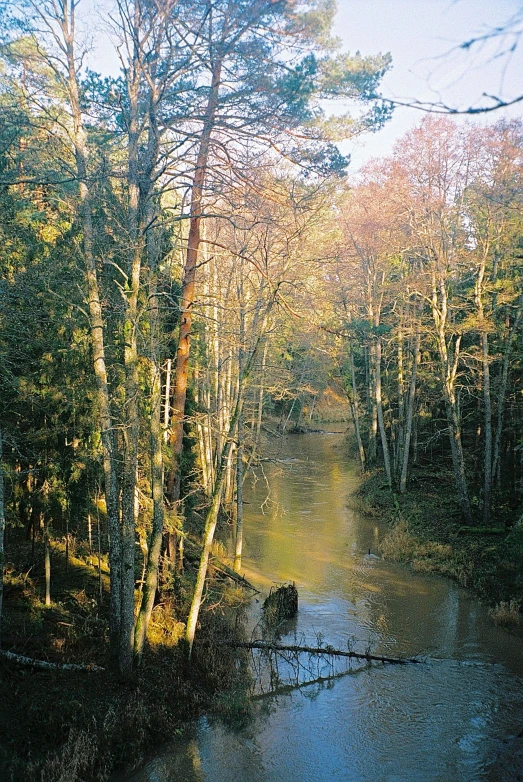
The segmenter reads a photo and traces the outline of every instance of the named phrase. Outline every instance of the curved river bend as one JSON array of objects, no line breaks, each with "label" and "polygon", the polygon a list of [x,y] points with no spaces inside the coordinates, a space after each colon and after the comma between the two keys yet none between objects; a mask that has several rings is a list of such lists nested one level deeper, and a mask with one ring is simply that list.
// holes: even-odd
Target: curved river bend
[{"label": "curved river bend", "polygon": [[320,635],[324,643],[344,650],[349,642],[355,651],[370,651],[397,656],[428,655],[426,665],[353,667],[353,673],[325,684],[315,684],[258,701],[255,719],[246,728],[234,731],[204,717],[130,779],[136,782],[464,782],[512,782],[523,777],[522,729],[523,725],[523,641],[492,625],[485,608],[471,595],[443,578],[418,574],[377,557],[383,526],[359,514],[351,497],[360,480],[356,464],[348,462],[343,434],[291,435],[266,443],[268,460],[246,489],[244,572],[265,591],[274,583],[295,580],[300,594],[300,613],[281,642],[317,644]]}]

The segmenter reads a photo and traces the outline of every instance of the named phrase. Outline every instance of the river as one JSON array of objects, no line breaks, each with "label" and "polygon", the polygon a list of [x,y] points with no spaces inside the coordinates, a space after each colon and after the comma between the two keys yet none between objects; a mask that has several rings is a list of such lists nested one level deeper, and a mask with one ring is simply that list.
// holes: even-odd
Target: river
[{"label": "river", "polygon": [[521,730],[523,726],[523,640],[493,625],[485,608],[471,594],[441,577],[419,574],[379,557],[379,540],[386,533],[383,525],[359,513],[353,494],[360,481],[357,465],[348,459],[342,433],[308,434],[273,439],[266,443],[266,460],[246,488],[244,573],[265,592],[273,584],[295,580],[301,598],[298,620],[289,624],[281,642],[323,644],[397,656],[421,655],[426,658],[422,665],[352,665],[350,674],[327,683],[313,684],[256,700],[255,717],[249,726],[234,730],[214,719],[202,718],[130,778],[135,782],[451,782],[512,782],[523,777]]}]

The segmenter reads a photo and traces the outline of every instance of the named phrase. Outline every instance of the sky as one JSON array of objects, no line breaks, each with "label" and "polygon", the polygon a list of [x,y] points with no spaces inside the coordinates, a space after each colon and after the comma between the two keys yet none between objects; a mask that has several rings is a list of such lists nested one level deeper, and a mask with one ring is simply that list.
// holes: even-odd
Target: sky
[{"label": "sky", "polygon": [[[502,25],[523,7],[521,0],[338,0],[338,11],[335,18],[334,33],[342,40],[344,50],[367,55],[388,52],[392,55],[393,67],[382,82],[382,94],[386,97],[403,101],[422,100],[444,103],[460,109],[480,105],[483,93],[500,96],[507,101],[523,93],[523,40],[512,54],[502,54],[515,41],[505,38],[468,51],[455,49],[462,43]],[[425,113],[412,108],[398,108],[392,119],[382,131],[364,136],[355,143],[345,142],[341,148],[352,155],[351,170],[356,171],[371,158],[390,154],[395,140],[421,121]],[[523,116],[523,101],[509,109],[479,116],[470,121],[486,124],[508,116]]]},{"label": "sky", "polygon": [[[523,93],[523,39],[512,54],[503,55],[503,50],[512,44],[513,40],[497,39],[492,44],[466,51],[455,49],[462,43],[502,25],[519,10],[523,22],[523,0],[337,0],[338,9],[335,19],[333,33],[340,38],[344,50],[368,55],[391,52],[393,66],[382,82],[382,94],[390,99],[441,102],[460,109],[480,105],[482,93],[496,95],[508,100]],[[381,131],[360,137],[356,142],[347,141],[341,145],[342,153],[351,155],[351,171],[356,173],[369,159],[390,154],[395,141],[421,121],[425,113],[411,108],[397,107],[392,120]],[[95,69],[106,73],[119,71],[119,62],[114,49],[100,33],[95,34],[96,46],[89,64]],[[523,101],[511,108],[476,117],[473,121],[486,124],[507,116],[523,116]],[[87,0],[89,25],[94,32],[96,16],[95,8],[104,9],[113,4],[111,0]]]}]

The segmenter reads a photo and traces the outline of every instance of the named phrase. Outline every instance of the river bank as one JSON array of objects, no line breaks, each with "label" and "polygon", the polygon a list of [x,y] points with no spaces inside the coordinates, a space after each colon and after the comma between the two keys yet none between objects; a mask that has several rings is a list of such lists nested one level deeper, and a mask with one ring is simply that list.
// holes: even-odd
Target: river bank
[{"label": "river bank", "polygon": [[[245,547],[242,568],[250,582],[265,593],[276,583],[295,581],[299,592],[299,613],[279,630],[282,645],[324,646],[392,656],[420,656],[423,665],[397,666],[353,662],[341,677],[325,682],[314,681],[317,672],[307,655],[289,665],[282,658],[273,678],[263,681],[265,696],[254,701],[252,718],[234,729],[210,714],[194,721],[174,743],[159,749],[135,775],[121,778],[127,782],[205,782],[282,782],[388,782],[395,778],[407,782],[438,782],[442,779],[463,782],[514,782],[514,738],[521,730],[522,666],[521,639],[491,622],[486,607],[452,580],[413,570],[380,556],[381,542],[391,529],[379,518],[361,514],[357,494],[362,480],[357,461],[348,458],[345,434],[316,432],[266,439],[263,444],[264,460],[245,484]],[[248,613],[256,638],[261,599]],[[502,756],[512,764],[500,770]]]},{"label": "river bank", "polygon": [[[245,548],[242,573],[265,593],[276,583],[295,581],[300,594],[299,614],[282,629],[281,638],[292,644],[323,645],[393,656],[427,656],[424,666],[355,666],[335,682],[312,684],[252,704],[246,698],[249,658],[221,646],[197,646],[190,668],[177,644],[177,630],[160,607],[150,651],[134,681],[121,685],[109,672],[53,673],[37,672],[0,662],[1,688],[0,717],[2,782],[101,782],[118,769],[135,768],[144,757],[154,758],[134,776],[121,779],[197,782],[208,781],[277,782],[385,782],[396,777],[408,782],[454,779],[466,782],[513,780],[515,775],[488,776],[506,742],[520,731],[521,677],[521,639],[492,624],[485,608],[472,595],[447,579],[428,576],[418,564],[416,573],[380,555],[392,531],[404,543],[414,530],[386,527],[384,518],[398,522],[398,512],[407,510],[385,490],[377,474],[373,503],[368,484],[364,490],[357,462],[347,458],[347,442],[342,431],[273,437],[264,444],[264,459],[245,486]],[[19,650],[38,655],[37,643],[49,659],[103,663],[106,651],[84,604],[83,635],[66,627],[80,606],[56,623],[46,619],[34,574],[34,602],[27,605],[18,629]],[[212,639],[244,632],[238,590],[214,579],[198,637]],[[440,498],[427,497],[442,528],[453,518],[449,491],[442,490]],[[97,590],[96,569],[87,572],[70,560],[87,579],[75,592],[78,602]],[[425,540],[427,562],[448,559],[447,543]],[[27,597],[22,578],[17,596],[10,594],[11,608]],[[420,506],[411,508],[410,526],[428,508]],[[50,610],[55,613],[66,610],[65,594]],[[305,659],[299,674],[309,679],[309,663]],[[181,602],[171,614],[182,617],[185,609]],[[53,571],[58,578],[60,559],[56,552]],[[175,738],[172,750],[162,745]],[[475,573],[468,563],[462,573]]]},{"label": "river bank", "polygon": [[357,494],[362,512],[371,517],[378,517],[388,523],[390,530],[380,543],[381,553],[385,558],[410,565],[416,572],[441,574],[472,590],[489,605],[492,621],[515,630],[523,630],[523,526],[517,524],[511,527],[500,525],[469,527],[461,525],[458,504],[454,497],[452,474],[441,471],[433,473],[419,469],[413,471],[411,487],[405,495],[392,493],[385,482],[383,473],[379,470],[365,476]]},{"label": "river bank", "polygon": [[177,598],[167,595],[154,611],[149,643],[142,665],[130,681],[121,682],[110,667],[106,626],[108,597],[104,578],[101,604],[95,597],[99,589],[98,573],[85,557],[71,556],[66,570],[63,552],[56,548],[53,554],[53,603],[46,607],[42,599],[38,568],[27,574],[22,566],[28,554],[23,543],[11,549],[11,559],[6,580],[6,600],[4,606],[4,649],[59,665],[73,663],[86,665],[85,671],[37,670],[0,657],[0,779],[4,782],[104,782],[117,770],[135,768],[154,747],[180,734],[188,721],[203,713],[232,711],[237,715],[246,704],[240,693],[247,671],[244,653],[213,645],[213,638],[243,638],[241,621],[242,592],[219,578],[210,578],[208,589],[211,606],[202,612],[199,638],[207,644],[200,654],[196,643],[191,665],[178,641],[183,633],[184,594],[189,594],[193,575],[190,566],[179,580]]}]

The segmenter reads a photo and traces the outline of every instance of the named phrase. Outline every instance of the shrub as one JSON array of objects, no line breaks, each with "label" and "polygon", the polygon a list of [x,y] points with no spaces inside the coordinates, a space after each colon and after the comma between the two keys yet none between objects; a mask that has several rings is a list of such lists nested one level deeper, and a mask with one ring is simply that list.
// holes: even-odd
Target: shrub
[{"label": "shrub", "polygon": [[418,544],[415,538],[409,531],[407,520],[400,519],[393,527],[380,543],[380,549],[384,558],[400,562],[410,562],[414,558]]},{"label": "shrub", "polygon": [[516,627],[520,625],[522,617],[521,615],[520,606],[517,600],[512,599],[509,601],[502,601],[499,603],[489,611],[491,617],[497,625],[505,627]]}]

